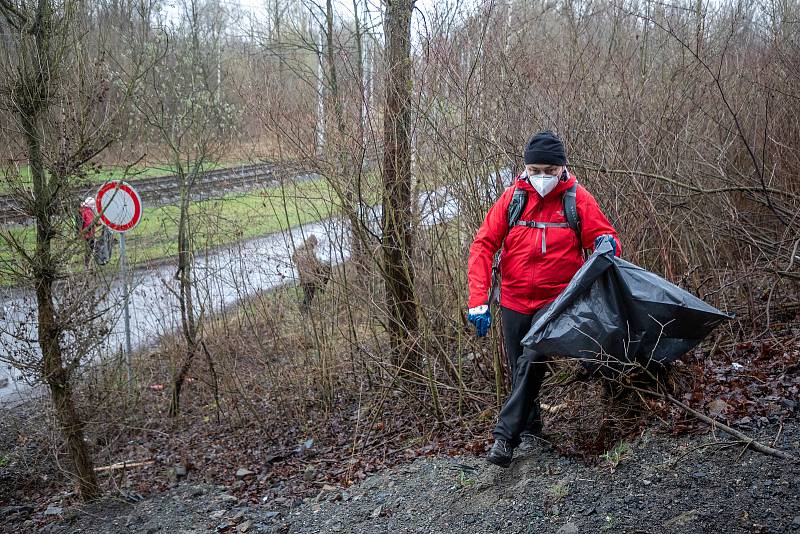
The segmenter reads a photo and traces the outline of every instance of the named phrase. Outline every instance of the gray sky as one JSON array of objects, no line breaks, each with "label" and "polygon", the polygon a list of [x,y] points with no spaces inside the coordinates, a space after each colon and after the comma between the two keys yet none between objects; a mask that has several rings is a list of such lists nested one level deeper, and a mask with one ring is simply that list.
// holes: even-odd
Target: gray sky
[{"label": "gray sky", "polygon": [[[457,10],[465,10],[476,4],[475,0],[460,1],[456,0],[417,0],[413,22],[417,28],[424,25],[423,21],[430,18],[436,9],[441,10],[445,9],[450,11]],[[272,4],[274,0],[220,0],[222,4],[234,8],[238,6],[243,10],[260,19],[268,19],[268,5]],[[352,20],[352,0],[334,0],[334,8],[340,18]],[[367,0],[373,21],[377,23],[380,11],[381,0]],[[168,18],[178,17],[180,1],[176,0],[170,0],[166,11]],[[325,0],[313,0],[324,9]],[[483,0],[491,2],[495,0]]]}]

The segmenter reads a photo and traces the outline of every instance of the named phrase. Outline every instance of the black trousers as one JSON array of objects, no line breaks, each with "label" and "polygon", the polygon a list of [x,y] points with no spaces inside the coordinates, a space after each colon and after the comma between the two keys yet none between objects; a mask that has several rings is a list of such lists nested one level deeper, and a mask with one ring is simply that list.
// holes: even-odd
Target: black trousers
[{"label": "black trousers", "polygon": [[544,312],[544,307],[533,314],[522,314],[501,306],[502,326],[507,357],[512,376],[512,392],[501,410],[499,420],[493,433],[494,438],[508,440],[514,447],[520,443],[520,434],[526,431],[537,434],[541,431],[542,423],[538,397],[546,368],[548,358],[522,346],[521,342],[536,319]]}]

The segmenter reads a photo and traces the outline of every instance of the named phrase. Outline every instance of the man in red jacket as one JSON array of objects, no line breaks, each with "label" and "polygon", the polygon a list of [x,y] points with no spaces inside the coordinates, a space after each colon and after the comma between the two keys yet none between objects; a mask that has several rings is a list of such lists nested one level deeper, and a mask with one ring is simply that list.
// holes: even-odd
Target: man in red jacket
[{"label": "man in red jacket", "polygon": [[[501,410],[499,421],[493,433],[495,440],[487,458],[489,462],[505,467],[511,463],[514,448],[524,439],[530,439],[541,433],[542,426],[538,398],[548,356],[522,346],[521,341],[537,318],[568,284],[583,263],[582,250],[598,246],[603,240],[609,240],[618,255],[620,249],[616,232],[600,209],[592,195],[579,185],[575,191],[577,212],[580,220],[579,233],[571,228],[564,213],[563,196],[577,180],[566,168],[566,155],[562,141],[549,130],[535,135],[527,142],[524,154],[525,170],[490,209],[471,246],[468,265],[469,297],[469,319],[475,326],[478,337],[486,335],[491,322],[489,298],[493,257],[502,246],[500,305],[505,348],[512,377],[512,393]],[[508,219],[509,205],[517,188],[527,191],[527,201],[517,223],[510,229]]]}]

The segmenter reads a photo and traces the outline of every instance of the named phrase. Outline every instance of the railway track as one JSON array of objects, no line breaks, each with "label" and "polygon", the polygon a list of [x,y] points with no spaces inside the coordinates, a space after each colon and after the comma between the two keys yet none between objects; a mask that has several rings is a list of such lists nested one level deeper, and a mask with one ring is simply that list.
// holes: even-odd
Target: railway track
[{"label": "railway track", "polygon": [[[281,178],[291,177],[297,181],[312,179],[314,175],[272,164],[255,164],[213,170],[202,173],[192,188],[192,200],[200,200],[218,198],[233,192],[240,192],[277,185]],[[177,203],[180,197],[179,179],[175,174],[157,177],[133,178],[128,180],[138,191],[145,205],[149,207]],[[18,195],[0,195],[0,225],[17,224],[25,224],[32,219]],[[97,190],[99,183],[90,186],[75,188],[67,198],[73,198],[76,203]]]}]

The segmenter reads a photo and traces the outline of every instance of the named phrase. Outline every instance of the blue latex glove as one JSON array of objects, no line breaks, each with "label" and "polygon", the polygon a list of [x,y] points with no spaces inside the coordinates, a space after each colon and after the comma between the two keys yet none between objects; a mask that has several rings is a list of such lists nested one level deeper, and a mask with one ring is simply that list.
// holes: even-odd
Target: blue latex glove
[{"label": "blue latex glove", "polygon": [[604,234],[597,237],[594,242],[594,246],[595,250],[604,242],[608,241],[611,245],[613,252],[616,257],[617,253],[618,247],[616,240],[612,235],[608,234]]},{"label": "blue latex glove", "polygon": [[488,332],[491,322],[491,315],[487,304],[468,309],[468,321],[475,325],[477,337],[484,337]]}]

